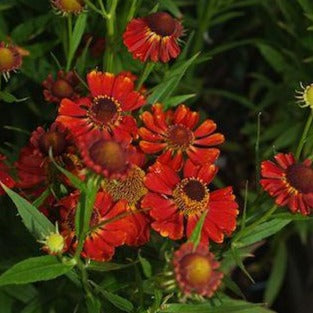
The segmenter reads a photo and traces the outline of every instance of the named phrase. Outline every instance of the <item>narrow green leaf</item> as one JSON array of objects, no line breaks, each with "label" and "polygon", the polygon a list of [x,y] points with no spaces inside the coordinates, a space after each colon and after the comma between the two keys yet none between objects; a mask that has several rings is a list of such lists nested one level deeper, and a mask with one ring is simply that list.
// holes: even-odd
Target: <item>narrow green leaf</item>
[{"label": "narrow green leaf", "polygon": [[99,286],[96,284],[92,282],[92,285],[94,285],[97,291],[98,292],[106,299],[116,307],[121,310],[125,312],[132,312],[132,311],[134,308],[132,303],[126,299],[119,296],[110,292],[104,290]]},{"label": "narrow green leaf", "polygon": [[160,100],[165,101],[172,94],[187,70],[195,61],[199,55],[199,53],[197,53],[187,61],[183,61],[180,63],[173,66],[167,73],[164,78],[163,82],[158,85],[153,91],[151,95],[150,95],[148,99],[148,103],[154,104],[156,102]]},{"label": "narrow green leaf", "polygon": [[232,301],[227,301],[223,302],[218,306],[214,306],[210,303],[200,304],[170,304],[164,305],[160,312],[165,313],[171,313],[175,312],[186,313],[275,313],[272,311],[264,308],[257,304],[253,304],[243,301],[234,300]]},{"label": "narrow green leaf", "polygon": [[196,248],[200,242],[203,225],[207,214],[207,211],[204,211],[201,216],[196,225],[188,241],[193,243]]},{"label": "narrow green leaf", "polygon": [[6,192],[16,206],[21,217],[26,227],[37,239],[41,239],[46,236],[55,231],[55,227],[43,214],[39,212],[37,208],[30,203],[15,192],[11,190],[1,183],[0,183],[2,187]]},{"label": "narrow green leaf", "polygon": [[147,278],[150,278],[152,275],[152,270],[150,262],[146,259],[140,255],[140,254],[139,252],[138,257],[140,262],[144,273]]},{"label": "narrow green leaf", "polygon": [[27,285],[18,285],[2,287],[1,290],[2,290],[9,295],[18,300],[24,303],[27,303],[38,295],[38,291],[37,290],[33,285],[29,284]]},{"label": "narrow green leaf", "polygon": [[101,262],[91,261],[88,265],[87,270],[103,272],[105,272],[119,270],[133,266],[137,263],[136,262],[127,264],[120,264],[108,262]]},{"label": "narrow green leaf", "polygon": [[245,299],[245,295],[242,292],[240,288],[232,279],[227,276],[224,276],[223,281],[225,285],[225,287],[232,291],[233,292],[238,296],[244,299]]},{"label": "narrow green leaf", "polygon": [[246,269],[243,263],[239,252],[237,248],[233,247],[231,249],[232,254],[237,265],[242,271],[251,281],[253,283],[254,283],[254,279],[252,278],[250,274]]},{"label": "narrow green leaf", "polygon": [[46,255],[48,256],[43,256],[31,258],[25,260],[18,263],[5,272],[0,276],[0,286],[15,284],[25,284],[40,281],[44,281],[53,279],[64,274],[68,272],[73,268],[74,264],[63,264],[54,256]]},{"label": "narrow green leaf", "polygon": [[71,62],[73,58],[78,47],[84,32],[86,26],[87,18],[87,14],[83,14],[85,13],[79,15],[76,21],[72,35],[70,39],[69,48],[68,60],[68,64],[71,64]]},{"label": "narrow green leaf", "polygon": [[273,219],[269,221],[256,226],[250,233],[243,236],[236,245],[239,247],[250,245],[268,237],[278,232],[279,231],[291,222],[291,219],[287,220],[281,219]]},{"label": "narrow green leaf", "polygon": [[257,46],[261,53],[265,59],[273,69],[279,73],[285,71],[288,66],[288,62],[285,59],[285,58],[280,52],[269,45],[262,43],[258,43]]},{"label": "narrow green leaf", "polygon": [[100,300],[94,297],[93,295],[89,294],[86,298],[86,304],[88,312],[89,313],[101,313],[101,304]]},{"label": "narrow green leaf", "polygon": [[267,283],[264,297],[264,301],[269,305],[267,306],[271,306],[275,300],[282,286],[287,266],[287,258],[288,256],[285,242],[279,244],[274,260],[271,273],[269,279]]},{"label": "narrow green leaf", "polygon": [[23,98],[19,99],[15,97],[15,96],[8,92],[4,91],[0,91],[0,100],[1,98],[4,102],[9,103],[22,102],[27,100],[29,98]]},{"label": "narrow green leaf", "polygon": [[184,95],[174,96],[168,99],[163,102],[166,109],[167,108],[173,107],[179,104],[183,103],[187,100],[195,96],[197,94],[188,94]]}]

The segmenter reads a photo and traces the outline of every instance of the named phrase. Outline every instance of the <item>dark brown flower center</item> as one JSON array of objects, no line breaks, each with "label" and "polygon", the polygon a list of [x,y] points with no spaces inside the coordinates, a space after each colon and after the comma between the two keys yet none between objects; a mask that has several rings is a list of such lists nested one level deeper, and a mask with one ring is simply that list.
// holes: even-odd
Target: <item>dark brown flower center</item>
[{"label": "dark brown flower center", "polygon": [[181,211],[186,215],[192,215],[200,213],[204,211],[207,207],[209,199],[209,191],[202,182],[196,179],[185,178],[176,186],[173,192],[173,197],[176,204]]},{"label": "dark brown flower center", "polygon": [[39,147],[42,153],[46,154],[48,156],[49,152],[50,147],[54,156],[58,156],[62,154],[65,151],[66,147],[66,141],[65,134],[55,131],[49,131],[42,135],[40,139],[39,140]]},{"label": "dark brown flower center", "polygon": [[124,149],[116,142],[112,141],[99,140],[91,146],[90,151],[90,157],[96,164],[101,166],[113,172],[119,172],[123,171],[126,165],[126,157]]},{"label": "dark brown flower center", "polygon": [[169,36],[173,34],[176,28],[176,23],[175,19],[171,17],[168,13],[164,12],[157,12],[146,17],[146,20],[150,29],[157,34],[164,37]]},{"label": "dark brown flower center", "polygon": [[113,123],[118,119],[119,115],[119,107],[118,103],[117,103],[111,99],[106,97],[98,97],[94,99],[93,104],[90,110],[92,116],[102,125],[106,125],[110,123]]},{"label": "dark brown flower center", "polygon": [[65,98],[70,98],[73,94],[74,91],[73,88],[69,82],[63,79],[59,79],[53,84],[52,89],[52,91],[53,95],[60,99]]},{"label": "dark brown flower center", "polygon": [[193,200],[198,201],[202,201],[205,196],[205,192],[206,192],[205,188],[202,183],[197,180],[190,180],[183,188],[183,190],[188,197]]},{"label": "dark brown flower center", "polygon": [[296,189],[297,190],[303,193],[313,193],[313,169],[302,164],[295,164],[290,166],[287,170],[286,177],[290,185]]},{"label": "dark brown flower center", "polygon": [[0,71],[5,71],[9,70],[15,66],[15,56],[13,51],[11,51],[11,49],[4,47],[0,47]]},{"label": "dark brown flower center", "polygon": [[167,139],[169,144],[175,149],[185,149],[189,147],[192,143],[193,141],[193,134],[191,130],[182,125],[173,125],[168,129],[167,134]]},{"label": "dark brown flower center", "polygon": [[194,253],[186,256],[182,259],[180,265],[181,269],[181,273],[184,280],[193,287],[205,287],[208,283],[211,277],[212,271],[212,267],[209,259],[205,256]]}]

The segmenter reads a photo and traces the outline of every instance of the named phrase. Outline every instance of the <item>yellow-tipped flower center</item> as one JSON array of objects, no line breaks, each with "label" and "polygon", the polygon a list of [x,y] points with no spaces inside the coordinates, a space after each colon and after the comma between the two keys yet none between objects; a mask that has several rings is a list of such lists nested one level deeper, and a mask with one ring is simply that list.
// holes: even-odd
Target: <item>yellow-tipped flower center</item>
[{"label": "yellow-tipped flower center", "polygon": [[4,71],[9,70],[15,65],[15,60],[14,53],[8,48],[4,47],[0,47],[0,71]]},{"label": "yellow-tipped flower center", "polygon": [[44,242],[46,248],[51,254],[55,254],[60,253],[62,252],[65,246],[65,241],[63,237],[63,236],[58,233],[53,233],[46,237],[46,238]]},{"label": "yellow-tipped flower center", "polygon": [[300,107],[310,107],[313,111],[313,83],[307,86],[303,86],[300,82],[300,85],[302,89],[301,91],[296,91],[296,98],[298,101]]},{"label": "yellow-tipped flower center", "polygon": [[76,14],[81,12],[83,9],[84,5],[84,1],[82,0],[52,0],[52,4],[63,13],[72,13]]},{"label": "yellow-tipped flower center", "polygon": [[199,286],[207,284],[211,277],[212,271],[212,267],[210,261],[207,257],[200,255],[194,254],[190,254],[192,255],[188,255],[182,259],[181,264],[183,271],[184,278],[190,285],[195,286]]}]

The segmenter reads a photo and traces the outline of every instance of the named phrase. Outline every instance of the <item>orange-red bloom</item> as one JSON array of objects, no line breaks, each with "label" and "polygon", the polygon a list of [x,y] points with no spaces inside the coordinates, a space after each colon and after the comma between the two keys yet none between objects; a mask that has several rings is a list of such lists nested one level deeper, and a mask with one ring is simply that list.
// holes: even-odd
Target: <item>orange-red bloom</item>
[{"label": "orange-red bloom", "polygon": [[[4,162],[6,158],[6,157],[0,154],[0,182],[7,186],[8,188],[12,188],[15,186],[15,182],[9,173],[9,169],[7,165]],[[4,194],[5,193],[1,186],[0,187],[0,195]]]},{"label": "orange-red bloom", "polygon": [[78,88],[79,81],[76,75],[71,71],[67,73],[61,70],[57,73],[57,78],[55,81],[50,73],[42,84],[44,88],[43,92],[46,102],[52,102],[59,103],[63,98],[67,98],[73,100],[77,99],[79,96],[77,86]]},{"label": "orange-red bloom", "polygon": [[175,252],[173,262],[175,277],[180,289],[185,295],[196,294],[207,297],[211,297],[218,288],[224,275],[222,272],[218,271],[220,264],[215,259],[214,255],[211,253],[206,245],[199,245],[196,249],[192,243],[184,244]]},{"label": "orange-red bloom", "polygon": [[[97,195],[90,223],[91,231],[85,241],[82,256],[97,261],[107,261],[111,259],[115,252],[115,248],[128,242],[137,241],[134,237],[139,233],[133,230],[138,226],[132,224],[132,220],[127,213],[129,209],[125,200],[114,202],[108,193],[100,191]],[[77,240],[75,236],[75,211],[79,196],[77,192],[60,200],[59,204],[60,208],[61,222],[60,224],[62,232],[60,233],[67,238],[68,247],[69,245],[75,251],[77,244]]]},{"label": "orange-red bloom", "polygon": [[137,161],[144,156],[136,150],[133,146],[126,141],[121,141],[115,138],[108,133],[96,129],[91,131],[78,139],[78,144],[83,161],[87,166],[95,172],[109,178],[120,178],[126,175],[128,172]]},{"label": "orange-red bloom", "polygon": [[119,75],[115,76],[115,74],[93,71],[87,75],[87,79],[92,98],[81,98],[74,102],[68,99],[62,100],[59,110],[59,115],[56,119],[70,129],[75,136],[79,136],[87,133],[94,128],[113,133],[116,138],[124,139],[131,141],[133,136],[137,135],[137,128],[135,118],[125,114],[137,109],[144,105],[146,101],[142,94],[134,90],[134,84],[132,80],[124,75]]},{"label": "orange-red bloom", "polygon": [[282,206],[288,206],[293,213],[298,212],[304,215],[310,214],[313,207],[313,174],[312,161],[308,159],[301,163],[297,163],[292,153],[285,154],[280,153],[275,156],[276,162],[268,161],[263,161],[261,165],[261,170],[263,178],[260,182],[263,188],[274,198],[277,205]]},{"label": "orange-red bloom", "polygon": [[19,51],[17,46],[15,46],[11,44],[7,44],[4,42],[0,42],[0,73],[6,75],[11,71],[13,71],[21,67],[22,61],[22,56]]},{"label": "orange-red bloom", "polygon": [[166,112],[164,112],[161,104],[157,104],[152,107],[152,113],[146,111],[140,116],[145,126],[139,129],[139,136],[143,139],[140,143],[140,147],[145,153],[152,154],[162,152],[158,159],[161,163],[170,164],[173,168],[178,169],[182,166],[184,156],[188,156],[195,164],[214,163],[219,155],[219,149],[211,147],[224,143],[224,136],[219,133],[213,133],[216,129],[216,125],[213,121],[208,119],[198,126],[199,117],[199,113],[192,111],[184,105],[180,105],[174,112],[170,110]]},{"label": "orange-red bloom", "polygon": [[127,26],[125,33],[123,35],[124,43],[133,57],[142,61],[143,62],[150,60],[154,62],[168,62],[169,60],[178,56],[180,52],[178,41],[183,32],[183,28],[180,22],[165,12],[157,12],[144,17],[131,20]]},{"label": "orange-red bloom", "polygon": [[78,172],[80,168],[80,163],[77,157],[76,150],[71,136],[67,129],[62,124],[54,122],[47,131],[40,127],[37,128],[32,134],[30,140],[30,144],[22,149],[20,153],[19,159],[16,163],[17,170],[19,179],[17,183],[20,188],[27,189],[35,187],[45,187],[61,178],[62,181],[67,181],[54,166],[51,161],[49,155],[50,148],[55,159],[61,166],[62,166],[73,172]]},{"label": "orange-red bloom", "polygon": [[151,191],[142,199],[142,207],[150,209],[149,213],[153,220],[151,227],[163,236],[175,240],[181,239],[186,234],[188,238],[195,227],[197,222],[204,211],[207,211],[202,232],[201,242],[207,242],[208,238],[218,243],[222,243],[224,239],[224,234],[229,235],[236,229],[236,217],[238,214],[238,206],[232,191],[232,187],[228,187],[211,192],[208,186],[216,174],[217,170],[216,166],[212,164],[206,164],[201,166],[197,166],[187,159],[181,176],[171,168],[158,162],[149,168],[149,172],[146,176],[145,181],[145,185]]}]

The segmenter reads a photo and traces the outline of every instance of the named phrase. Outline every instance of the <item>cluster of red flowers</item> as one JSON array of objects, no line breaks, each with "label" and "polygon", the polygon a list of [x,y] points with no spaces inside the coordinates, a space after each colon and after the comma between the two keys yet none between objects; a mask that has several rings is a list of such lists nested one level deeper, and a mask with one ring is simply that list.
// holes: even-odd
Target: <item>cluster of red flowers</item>
[{"label": "cluster of red flowers", "polygon": [[[211,184],[218,172],[216,162],[220,153],[218,146],[224,142],[224,136],[217,132],[215,122],[209,119],[200,122],[200,114],[181,104],[175,109],[165,110],[161,103],[154,104],[150,110],[138,112],[147,103],[145,88],[135,90],[136,76],[128,72],[122,72],[116,75],[108,72],[92,71],[87,75],[89,94],[82,95],[77,76],[72,72],[59,71],[55,81],[51,74],[43,83],[45,100],[58,103],[58,115],[49,128],[38,127],[32,134],[28,144],[21,151],[16,167],[18,177],[16,182],[10,177],[2,155],[0,161],[0,180],[10,188],[17,187],[22,194],[32,200],[47,193],[39,209],[50,219],[58,224],[65,243],[62,247],[63,252],[75,253],[78,243],[75,228],[75,214],[81,191],[76,189],[65,175],[60,172],[52,161],[50,152],[57,164],[84,181],[93,173],[102,179],[97,193],[90,222],[90,229],[81,253],[82,257],[98,261],[108,261],[114,256],[115,248],[123,245],[134,246],[143,245],[149,241],[151,228],[162,236],[174,240],[189,239],[201,216],[205,214],[199,247],[194,247],[192,243],[185,244],[174,254],[173,265],[177,284],[185,294],[196,293],[210,298],[220,284],[223,274],[218,271],[219,264],[208,248],[209,242],[223,243],[225,235],[230,236],[235,231],[238,212],[238,206],[231,186],[215,190]],[[183,32],[181,23],[163,11],[141,18],[132,20],[128,25],[123,37],[125,44],[134,57],[142,61],[165,62],[177,57],[180,51],[178,40]],[[313,191],[312,187],[313,171],[309,159],[298,165],[291,154],[280,154],[276,156],[277,165],[267,160],[262,165],[262,185],[276,200],[277,205],[288,205],[293,212],[299,211],[303,214],[309,214],[313,206]],[[0,45],[0,71],[4,72],[19,66],[21,61],[12,47]],[[66,9],[79,13],[83,9],[83,2],[78,0]],[[64,3],[58,0],[53,0],[54,7],[60,9]]]}]

